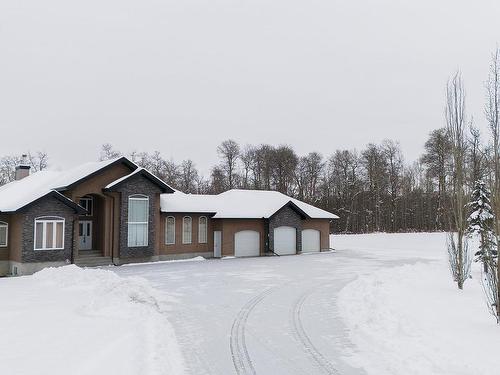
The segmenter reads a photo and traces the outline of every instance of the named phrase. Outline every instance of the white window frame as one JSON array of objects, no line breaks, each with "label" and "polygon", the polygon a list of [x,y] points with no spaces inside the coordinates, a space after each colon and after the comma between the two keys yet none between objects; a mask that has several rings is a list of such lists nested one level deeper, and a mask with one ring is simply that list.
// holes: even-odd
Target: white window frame
[{"label": "white window frame", "polygon": [[84,196],[79,199],[80,202],[79,203],[82,201],[88,201],[92,202],[91,205],[91,210],[89,211],[87,209],[88,205],[88,203],[86,207],[84,207],[88,212],[88,213],[83,216],[93,216],[94,205],[94,201],[93,197],[88,196]]},{"label": "white window frame", "polygon": [[138,194],[133,194],[135,195],[130,195],[127,202],[128,206],[128,210],[130,210],[130,201],[132,200],[136,200],[147,201],[147,212],[146,216],[147,218],[146,222],[133,222],[127,221],[127,231],[131,230],[130,229],[130,225],[145,224],[146,224],[146,233],[145,244],[143,245],[130,244],[130,238],[127,232],[127,246],[130,247],[134,248],[141,247],[148,247],[149,245],[149,196]]},{"label": "white window frame", "polygon": [[[182,243],[185,244],[192,244],[192,243],[193,221],[191,216],[185,216],[183,217],[182,226]],[[186,238],[186,236],[185,223],[186,219],[189,219],[190,221],[191,230],[190,231],[190,235],[189,242]]]},{"label": "white window frame", "polygon": [[0,242],[0,247],[7,247],[8,245],[8,235],[9,237],[8,228],[8,223],[6,222],[0,221],[0,228],[5,228],[6,233],[5,244],[1,244]]},{"label": "white window frame", "polygon": [[[202,244],[206,244],[208,241],[208,218],[205,216],[201,216],[199,217],[198,226],[198,243]],[[201,220],[204,219],[205,219],[205,237],[202,242],[201,237]]]},{"label": "white window frame", "polygon": [[[38,251],[53,250],[63,250],[65,243],[65,219],[61,217],[39,217],[34,219],[34,233],[33,242],[34,250]],[[46,248],[46,238],[47,224],[52,223],[53,231],[53,239],[52,239],[54,247]],[[43,223],[42,238],[42,248],[36,248],[37,228],[37,223]],[[57,224],[62,222],[62,247],[56,247],[57,241]]]},{"label": "white window frame", "polygon": [[[176,220],[174,216],[167,216],[167,217],[165,220],[165,244],[167,245],[171,245],[175,244],[176,238]],[[173,219],[173,237],[171,241],[169,241],[168,232],[168,221],[169,219]]]}]

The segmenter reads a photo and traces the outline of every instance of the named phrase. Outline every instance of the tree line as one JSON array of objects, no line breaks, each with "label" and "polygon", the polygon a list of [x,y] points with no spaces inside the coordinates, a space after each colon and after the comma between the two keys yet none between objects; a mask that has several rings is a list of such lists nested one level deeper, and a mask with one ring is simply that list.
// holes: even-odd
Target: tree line
[{"label": "tree line", "polygon": [[[192,160],[176,161],[164,158],[160,151],[148,152],[133,151],[124,154],[140,166],[146,168],[176,189],[193,194],[216,194],[234,188],[278,191],[335,213],[341,218],[333,224],[335,231],[350,233],[448,230],[452,226],[449,207],[453,167],[450,155],[451,146],[445,127],[430,132],[421,157],[416,162],[406,162],[398,141],[386,140],[379,144],[371,143],[361,150],[337,150],[326,157],[316,151],[299,156],[290,145],[240,145],[233,140],[226,140],[217,147],[218,162],[212,167],[208,176],[203,176]],[[468,184],[476,180],[475,174],[482,173],[484,152],[479,139],[479,133],[472,125],[469,130],[471,135],[467,155]],[[0,159],[0,185],[13,180],[15,166],[21,162],[21,156],[5,156]],[[27,161],[35,172],[48,167],[48,157],[46,153],[38,152],[28,156]],[[124,155],[109,144],[103,144],[98,159],[106,160]]]}]

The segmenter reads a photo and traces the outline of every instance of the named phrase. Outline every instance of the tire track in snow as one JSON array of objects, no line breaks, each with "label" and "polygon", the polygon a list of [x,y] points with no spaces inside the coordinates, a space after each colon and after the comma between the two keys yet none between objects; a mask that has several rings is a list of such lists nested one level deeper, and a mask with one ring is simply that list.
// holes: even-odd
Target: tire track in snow
[{"label": "tire track in snow", "polygon": [[301,317],[303,305],[306,300],[315,290],[315,288],[301,295],[294,303],[291,311],[290,326],[293,334],[298,342],[300,343],[304,350],[309,356],[324,373],[331,375],[339,375],[338,371],[321,353],[312,342],[304,328]]},{"label": "tire track in snow", "polygon": [[230,338],[230,347],[232,359],[237,375],[255,375],[256,373],[246,345],[246,335],[245,337],[246,324],[249,316],[252,311],[267,295],[271,293],[271,288],[264,291],[253,298],[246,303],[239,312],[233,322]]}]

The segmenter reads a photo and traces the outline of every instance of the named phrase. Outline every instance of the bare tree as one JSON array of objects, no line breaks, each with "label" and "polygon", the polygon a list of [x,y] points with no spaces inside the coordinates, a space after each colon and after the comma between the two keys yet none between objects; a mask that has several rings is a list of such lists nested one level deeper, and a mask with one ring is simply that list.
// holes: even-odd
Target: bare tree
[{"label": "bare tree", "polygon": [[180,170],[181,168],[181,184],[180,188],[183,192],[188,193],[196,193],[197,191],[198,172],[192,160],[184,160],[181,165]]},{"label": "bare tree", "polygon": [[[488,79],[486,85],[487,101],[485,109],[485,113],[489,126],[492,138],[493,148],[493,159],[492,163],[493,171],[493,182],[491,190],[492,196],[492,206],[495,218],[494,223],[494,231],[496,243],[496,249],[500,249],[500,225],[499,221],[500,215],[500,151],[499,149],[500,145],[500,50],[498,47],[492,55]],[[500,262],[496,261],[496,272],[490,272],[489,289],[486,290],[491,302],[494,303],[494,312],[497,318],[497,322],[500,322],[500,290],[498,286],[500,278]]]},{"label": "bare tree", "polygon": [[464,282],[468,279],[470,274],[471,258],[468,250],[467,239],[465,233],[467,226],[467,216],[465,208],[468,201],[466,192],[465,179],[465,164],[466,144],[467,140],[465,131],[467,127],[466,111],[465,106],[465,91],[462,78],[460,73],[457,73],[447,82],[445,116],[447,133],[451,143],[451,153],[453,161],[454,172],[453,181],[453,189],[451,202],[453,223],[456,233],[451,232],[448,239],[448,244],[449,263],[453,278],[459,289],[463,289]]},{"label": "bare tree", "polygon": [[243,150],[240,157],[243,167],[242,186],[244,189],[248,189],[251,187],[250,180],[250,175],[252,171],[252,166],[255,161],[255,148],[250,145],[246,145]]},{"label": "bare tree", "polygon": [[436,226],[436,229],[441,230],[448,228],[448,224],[447,220],[448,214],[446,210],[447,182],[450,159],[450,151],[451,147],[449,137],[448,139],[446,128],[440,128],[431,132],[428,139],[425,144],[425,151],[421,158],[421,162],[426,166],[426,170],[429,178],[437,180],[437,213],[435,222]]},{"label": "bare tree", "polygon": [[240,155],[240,149],[238,144],[233,140],[230,139],[223,142],[219,145],[217,149],[219,156],[222,160],[222,168],[225,172],[227,178],[229,190],[234,188],[235,175],[237,162]]},{"label": "bare tree", "polygon": [[121,156],[121,152],[117,150],[113,149],[112,145],[108,143],[106,143],[101,146],[101,150],[99,156],[99,161],[102,161],[109,160],[117,158]]},{"label": "bare tree", "polygon": [[15,177],[15,168],[22,163],[27,163],[31,168],[31,172],[37,172],[46,169],[48,166],[48,155],[44,152],[38,151],[34,153],[29,152],[26,156],[28,158],[25,158],[21,155],[11,155],[0,157],[0,186],[13,181]]},{"label": "bare tree", "polygon": [[386,160],[390,194],[390,228],[392,232],[396,231],[396,206],[399,195],[399,191],[401,184],[401,180],[403,168],[403,158],[399,143],[392,140],[384,140],[382,144],[382,149],[385,154]]}]

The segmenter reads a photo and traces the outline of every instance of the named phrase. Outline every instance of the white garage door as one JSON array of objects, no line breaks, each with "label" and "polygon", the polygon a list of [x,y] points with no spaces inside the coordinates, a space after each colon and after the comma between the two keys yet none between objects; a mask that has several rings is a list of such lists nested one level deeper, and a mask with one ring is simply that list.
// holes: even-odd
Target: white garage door
[{"label": "white garage door", "polygon": [[246,230],[235,233],[235,256],[237,257],[260,256],[260,237],[259,232],[250,230]]},{"label": "white garage door", "polygon": [[302,231],[302,251],[303,253],[314,252],[319,252],[320,250],[320,231],[312,229],[307,229]]},{"label": "white garage door", "polygon": [[274,229],[274,252],[279,255],[283,255],[296,254],[296,237],[297,233],[295,228],[286,226],[282,226]]}]

